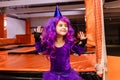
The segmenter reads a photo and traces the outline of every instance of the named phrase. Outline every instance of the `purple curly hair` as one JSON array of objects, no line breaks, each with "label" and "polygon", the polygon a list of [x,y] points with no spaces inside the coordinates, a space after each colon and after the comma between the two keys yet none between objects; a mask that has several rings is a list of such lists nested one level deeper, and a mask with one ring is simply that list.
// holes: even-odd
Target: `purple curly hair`
[{"label": "purple curly hair", "polygon": [[71,26],[70,22],[68,18],[64,16],[60,17],[54,17],[48,20],[48,23],[44,26],[43,35],[42,33],[43,39],[43,43],[45,43],[48,49],[50,49],[54,50],[55,48],[54,43],[56,40],[56,34],[57,36],[56,30],[56,26],[60,20],[66,23],[67,23],[68,28],[68,32],[64,37],[65,42],[73,42],[75,38],[74,38],[73,34],[74,36],[74,31],[72,27]]}]

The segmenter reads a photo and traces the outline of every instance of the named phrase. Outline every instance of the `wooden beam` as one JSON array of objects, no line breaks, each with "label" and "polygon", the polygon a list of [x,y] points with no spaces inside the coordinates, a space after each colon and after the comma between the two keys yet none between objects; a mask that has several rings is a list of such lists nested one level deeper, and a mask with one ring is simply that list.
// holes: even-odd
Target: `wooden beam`
[{"label": "wooden beam", "polygon": [[[49,7],[44,7],[30,8],[24,8],[12,9],[8,9],[6,10],[6,14],[10,14],[23,13],[30,13],[43,12],[54,12],[55,11],[55,7],[57,6],[53,6]],[[85,4],[79,4],[75,5],[69,5],[59,6],[60,10],[63,11],[67,11],[70,10],[68,11],[73,10],[85,10],[84,5]],[[71,8],[71,6],[72,6],[72,7]]]},{"label": "wooden beam", "polygon": [[85,1],[83,0],[12,0],[10,1],[4,1],[0,2],[0,7],[4,7],[15,6],[20,6],[24,5],[22,6],[26,5],[25,6],[29,5],[33,5],[40,4],[38,5],[47,4],[59,3],[70,2],[81,1]]},{"label": "wooden beam", "polygon": [[[18,18],[24,18],[37,17],[50,17],[54,15],[54,12],[49,12],[47,13],[38,13],[32,14],[34,13],[30,14],[20,14],[19,13]],[[85,12],[83,11],[62,11],[62,15],[66,16],[73,15],[78,15],[85,14]]]},{"label": "wooden beam", "polygon": [[120,8],[107,8],[109,9],[104,9],[104,13],[118,13],[119,12],[120,14]]},{"label": "wooden beam", "polygon": [[116,0],[118,1],[109,2],[104,4],[104,8],[120,8],[120,0]]}]

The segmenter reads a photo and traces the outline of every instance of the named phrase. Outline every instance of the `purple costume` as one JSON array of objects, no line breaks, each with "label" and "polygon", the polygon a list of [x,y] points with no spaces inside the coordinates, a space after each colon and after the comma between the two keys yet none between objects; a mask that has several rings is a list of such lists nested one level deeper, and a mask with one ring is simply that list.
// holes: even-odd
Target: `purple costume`
[{"label": "purple costume", "polygon": [[[50,55],[50,60],[51,64],[50,71],[46,72],[44,72],[43,76],[43,80],[83,80],[79,75],[79,73],[78,73],[71,68],[70,63],[70,55],[71,51],[76,53],[80,54],[84,51],[84,47],[80,47],[79,45],[73,45],[73,47],[71,43],[65,43],[64,46],[60,47],[56,47],[55,51],[50,54],[51,51],[49,51],[51,50],[47,51],[48,55]],[[40,42],[39,44],[38,42],[38,45],[41,45],[41,51],[43,51],[47,50],[44,45],[43,47]]]},{"label": "purple costume", "polygon": [[[50,71],[44,72],[43,76],[43,80],[83,80],[79,75],[79,73],[78,73],[71,68],[70,61],[70,54],[72,53],[76,53],[80,55],[84,50],[84,46],[79,46],[81,45],[74,44],[74,36],[73,38],[74,31],[71,26],[70,23],[69,19],[61,15],[60,10],[59,12],[58,6],[56,6],[56,10],[55,13],[54,18],[51,18],[46,25],[43,30],[42,37],[44,38],[38,42],[35,43],[37,52],[43,52],[45,51],[50,57],[50,61],[51,65],[50,67]],[[65,44],[61,47],[55,47],[54,43],[56,39],[57,34],[56,31],[56,26],[60,20],[66,23],[68,28],[68,32],[64,37]]]}]

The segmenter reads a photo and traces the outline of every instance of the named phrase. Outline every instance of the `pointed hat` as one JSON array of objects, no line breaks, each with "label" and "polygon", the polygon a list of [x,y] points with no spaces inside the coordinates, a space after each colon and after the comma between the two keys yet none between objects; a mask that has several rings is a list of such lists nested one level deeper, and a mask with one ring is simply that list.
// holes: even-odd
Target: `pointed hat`
[{"label": "pointed hat", "polygon": [[62,17],[62,15],[58,7],[58,5],[56,5],[56,9],[54,15],[54,17]]}]

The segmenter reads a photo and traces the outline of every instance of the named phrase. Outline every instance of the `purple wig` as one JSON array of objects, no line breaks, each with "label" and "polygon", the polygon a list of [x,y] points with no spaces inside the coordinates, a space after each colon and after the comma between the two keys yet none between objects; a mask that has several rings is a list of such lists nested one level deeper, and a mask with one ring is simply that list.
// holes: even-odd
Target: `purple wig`
[{"label": "purple wig", "polygon": [[56,34],[57,36],[56,30],[56,26],[60,20],[66,23],[67,23],[68,28],[68,32],[64,37],[65,42],[73,42],[75,38],[74,38],[73,34],[74,36],[74,31],[71,26],[69,19],[67,17],[61,16],[63,17],[54,17],[48,20],[48,23],[44,26],[43,35],[42,34],[43,38],[43,43],[45,43],[47,47],[48,48],[54,50],[55,49],[55,45],[54,44],[56,40]]}]

